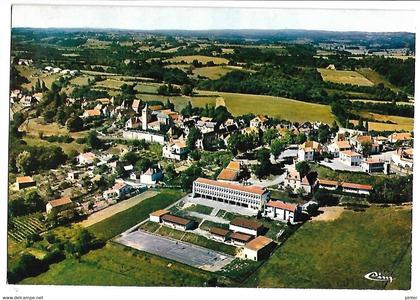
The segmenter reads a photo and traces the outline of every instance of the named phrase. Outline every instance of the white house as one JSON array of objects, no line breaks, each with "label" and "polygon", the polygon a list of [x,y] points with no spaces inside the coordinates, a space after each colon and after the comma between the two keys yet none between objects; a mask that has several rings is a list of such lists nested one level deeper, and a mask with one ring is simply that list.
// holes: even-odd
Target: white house
[{"label": "white house", "polygon": [[168,210],[165,210],[161,209],[163,210],[158,210],[153,212],[149,214],[149,220],[152,222],[161,223],[162,221],[162,216],[163,216],[170,213]]},{"label": "white house", "polygon": [[398,149],[392,155],[391,157],[392,163],[399,167],[412,169],[413,167],[413,160],[414,156],[413,149],[414,148],[402,147]]},{"label": "white house", "polygon": [[243,258],[251,260],[256,261],[268,258],[275,247],[275,243],[270,239],[264,236],[259,236],[245,244],[242,254],[243,254]]},{"label": "white house", "polygon": [[328,147],[328,151],[335,157],[339,157],[339,153],[340,151],[344,151],[351,150],[351,146],[349,142],[347,141],[335,141],[335,142],[329,145]]},{"label": "white house", "polygon": [[93,164],[94,159],[95,161],[96,156],[94,153],[90,152],[80,153],[76,158],[77,162],[81,165],[88,165]]},{"label": "white house", "polygon": [[46,205],[46,210],[47,214],[54,213],[58,213],[62,211],[70,208],[73,206],[73,202],[71,200],[68,196],[49,201],[48,202]]},{"label": "white house", "polygon": [[347,151],[343,151],[339,152],[339,158],[341,162],[349,166],[359,166],[361,163],[362,159],[362,155],[356,152],[349,150],[345,150]]},{"label": "white house", "polygon": [[265,205],[264,214],[265,216],[278,220],[284,221],[288,222],[289,221],[292,223],[298,220],[301,209],[298,205],[281,201],[275,201],[271,200]]},{"label": "white house", "polygon": [[368,173],[379,172],[383,172],[384,170],[385,163],[383,160],[376,158],[368,158],[364,160],[363,160],[361,164],[362,171]]},{"label": "white house", "polygon": [[122,182],[117,182],[114,186],[103,193],[103,197],[106,199],[117,199],[121,198],[130,192],[131,188],[130,186]]},{"label": "white house", "polygon": [[228,238],[229,234],[231,233],[230,230],[229,230],[222,228],[217,227],[214,227],[210,228],[209,232],[212,238],[216,240],[216,241],[225,242]]},{"label": "white house", "polygon": [[264,128],[264,126],[268,119],[264,116],[262,115],[258,115],[250,121],[250,127],[255,128]]},{"label": "white house", "polygon": [[178,160],[182,160],[186,158],[188,153],[188,148],[185,140],[177,140],[171,142],[164,145],[162,151],[162,156],[166,158]]},{"label": "white house", "polygon": [[313,191],[313,187],[314,189],[315,182],[314,178],[308,178],[308,176],[301,177],[299,172],[294,169],[295,168],[291,168],[287,170],[287,171],[283,184],[285,188],[289,188],[288,187],[292,189],[294,193],[296,193],[301,189],[303,189],[305,195],[306,194],[311,194]]},{"label": "white house", "polygon": [[257,236],[261,234],[264,228],[262,224],[259,222],[238,217],[231,221],[229,225],[229,229],[234,232],[239,232],[254,236]]},{"label": "white house", "polygon": [[155,184],[160,181],[163,177],[163,175],[162,170],[158,167],[150,167],[147,171],[140,175],[140,182],[143,184],[148,184],[150,185]]},{"label": "white house", "polygon": [[321,147],[320,143],[313,141],[308,141],[299,145],[298,156],[298,161],[310,161],[314,160],[315,154],[320,152],[322,147]]},{"label": "white house", "polygon": [[370,193],[373,189],[371,185],[359,184],[343,182],[341,185],[342,187],[343,192],[359,194],[364,195],[369,195]]},{"label": "white house", "polygon": [[194,227],[195,222],[192,220],[177,216],[176,216],[169,213],[161,216],[161,220],[163,225],[179,230],[184,231],[191,229]]}]

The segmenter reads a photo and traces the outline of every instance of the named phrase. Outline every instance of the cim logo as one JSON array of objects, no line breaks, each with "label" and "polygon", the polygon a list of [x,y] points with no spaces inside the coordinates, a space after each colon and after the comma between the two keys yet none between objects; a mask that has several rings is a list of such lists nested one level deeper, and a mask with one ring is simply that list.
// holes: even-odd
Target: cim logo
[{"label": "cim logo", "polygon": [[367,273],[364,277],[369,280],[376,281],[382,281],[386,282],[387,281],[392,282],[392,278],[393,279],[391,276],[387,276],[380,272],[369,272],[371,273]]}]

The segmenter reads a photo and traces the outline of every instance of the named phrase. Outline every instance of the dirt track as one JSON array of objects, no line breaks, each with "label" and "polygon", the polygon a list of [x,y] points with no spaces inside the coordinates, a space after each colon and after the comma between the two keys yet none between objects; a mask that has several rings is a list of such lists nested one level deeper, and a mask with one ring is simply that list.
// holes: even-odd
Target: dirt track
[{"label": "dirt track", "polygon": [[153,191],[147,191],[131,198],[118,203],[102,210],[92,214],[85,220],[79,223],[82,227],[87,227],[99,222],[115,214],[125,210],[132,207],[146,199],[154,196],[159,193]]},{"label": "dirt track", "polygon": [[344,210],[344,207],[335,206],[333,207],[323,207],[318,210],[321,212],[323,212],[317,216],[312,218],[312,221],[332,221],[340,217],[340,216]]}]

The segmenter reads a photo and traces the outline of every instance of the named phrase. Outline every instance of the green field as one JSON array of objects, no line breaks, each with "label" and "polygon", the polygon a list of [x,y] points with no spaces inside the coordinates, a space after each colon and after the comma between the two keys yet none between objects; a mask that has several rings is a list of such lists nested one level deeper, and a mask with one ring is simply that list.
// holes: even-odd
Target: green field
[{"label": "green field", "polygon": [[149,217],[150,213],[159,209],[162,209],[178,200],[182,197],[182,192],[175,190],[165,190],[155,196],[147,199],[134,206],[131,208],[116,214],[100,222],[88,227],[88,230],[92,232],[95,236],[104,240],[107,240],[119,234]]},{"label": "green field", "polygon": [[64,285],[89,285],[112,286],[203,286],[205,282],[213,275],[210,273],[168,260],[116,244],[112,243],[108,243],[104,248],[92,251],[85,255],[79,260],[71,258],[65,260],[59,263],[51,265],[48,271],[35,277],[28,278],[19,283],[23,284]]},{"label": "green field", "polygon": [[194,69],[193,72],[194,76],[198,77],[199,76],[206,77],[213,80],[218,79],[223,76],[232,71],[237,70],[242,70],[242,68],[241,67],[229,66],[210,66],[208,67],[203,67]]},{"label": "green field", "polygon": [[230,61],[229,60],[224,58],[218,57],[209,56],[196,55],[192,55],[188,56],[178,56],[171,58],[165,61],[172,63],[180,63],[184,62],[190,64],[195,60],[204,64],[208,62],[212,61],[216,64],[226,64]]},{"label": "green field", "polygon": [[361,68],[356,70],[357,72],[366,78],[370,81],[377,85],[381,82],[384,86],[393,90],[398,90],[395,86],[391,84],[388,80],[375,71],[369,68]]},{"label": "green field", "polygon": [[[376,120],[382,122],[369,122],[369,130],[384,131],[413,131],[414,127],[414,118],[386,115],[377,114],[376,113],[367,112],[361,115],[365,118]],[[356,124],[356,119],[351,121]],[[393,123],[381,123],[388,121]]]},{"label": "green field", "polygon": [[333,122],[334,118],[328,105],[314,104],[280,97],[246,94],[217,92],[199,91],[199,94],[212,95],[218,95],[222,97],[228,110],[235,116],[241,115],[249,113],[267,115],[281,119],[289,120],[293,122],[318,121],[330,124]]},{"label": "green field", "polygon": [[167,99],[170,99],[171,102],[174,103],[176,111],[180,112],[188,103],[190,100],[194,107],[204,107],[206,104],[215,106],[216,104],[217,95],[212,95],[208,96],[204,95],[199,95],[191,97],[189,96],[170,96],[170,97],[162,95],[156,95],[144,94],[140,93],[135,95],[136,97],[145,101],[160,101],[166,103]]},{"label": "green field", "polygon": [[319,69],[317,69],[321,75],[324,81],[327,81],[335,83],[348,84],[363,86],[372,86],[375,84],[374,83],[359,73],[355,71],[334,70],[317,68]]},{"label": "green field", "polygon": [[[312,221],[305,224],[280,247],[276,251],[272,256],[269,261],[247,280],[246,286],[253,287],[321,288],[356,289],[410,289],[411,235],[411,222],[412,214],[411,209],[370,207],[364,212],[345,211],[340,218],[330,222]],[[389,272],[393,278],[393,282],[387,285],[383,282],[368,281],[363,275],[373,271]]]},{"label": "green field", "polygon": [[60,77],[60,75],[58,74],[44,73],[41,71],[29,66],[16,66],[16,68],[22,76],[26,77],[30,82],[22,85],[26,89],[30,90],[33,85],[34,87],[37,81],[39,77],[40,82],[44,81],[48,89],[49,88],[50,88],[52,83]]},{"label": "green field", "polygon": [[210,214],[213,210],[213,208],[211,207],[198,204],[193,204],[185,209],[185,211],[190,211],[199,213],[207,215],[211,215]]}]

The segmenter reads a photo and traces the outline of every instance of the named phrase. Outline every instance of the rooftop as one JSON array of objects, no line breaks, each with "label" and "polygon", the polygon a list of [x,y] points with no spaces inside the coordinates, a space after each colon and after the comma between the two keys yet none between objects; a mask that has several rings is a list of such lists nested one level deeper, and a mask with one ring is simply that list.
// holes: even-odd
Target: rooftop
[{"label": "rooftop", "polygon": [[234,240],[237,240],[243,242],[247,242],[249,241],[254,237],[250,235],[237,232],[235,232],[231,234],[230,238]]},{"label": "rooftop", "polygon": [[344,150],[346,151],[341,151],[339,152],[347,156],[353,156],[351,157],[360,156],[362,155],[354,151],[350,150]]},{"label": "rooftop", "polygon": [[191,222],[191,220],[184,218],[169,214],[165,214],[161,217],[162,219],[163,220],[172,223],[180,225],[185,226],[189,223]]},{"label": "rooftop", "polygon": [[221,182],[209,179],[203,178],[198,178],[195,182],[207,184],[215,186],[227,188],[235,190],[237,190],[250,193],[262,195],[263,194],[267,191],[265,188],[258,186],[244,186],[242,185],[223,182]]},{"label": "rooftop", "polygon": [[327,185],[336,186],[338,185],[338,181],[324,179],[320,179],[318,180],[319,184],[323,185]]},{"label": "rooftop", "polygon": [[350,183],[344,182],[343,184],[342,182],[342,187],[345,188],[350,188],[362,190],[371,190],[373,189],[371,185],[362,184]]},{"label": "rooftop", "polygon": [[226,229],[217,227],[214,227],[210,228],[209,232],[212,234],[220,236],[224,236],[228,235],[230,231]]},{"label": "rooftop", "polygon": [[257,251],[262,249],[273,242],[274,241],[264,236],[259,236],[257,237],[246,244],[245,247],[246,248],[248,249]]},{"label": "rooftop", "polygon": [[17,177],[16,180],[17,183],[30,183],[34,182],[33,178],[29,176],[25,176],[21,177]]},{"label": "rooftop", "polygon": [[237,217],[230,222],[230,225],[232,225],[245,228],[256,230],[262,227],[263,225],[259,222],[242,218]]},{"label": "rooftop", "polygon": [[281,201],[274,201],[270,200],[266,205],[267,206],[273,207],[289,211],[295,211],[297,207],[297,205],[296,204],[288,203]]},{"label": "rooftop", "polygon": [[70,204],[72,203],[71,199],[67,196],[63,197],[58,199],[52,200],[48,202],[52,207],[58,207],[63,205]]},{"label": "rooftop", "polygon": [[167,210],[162,209],[160,210],[155,211],[151,213],[150,212],[150,216],[162,217],[162,216],[171,213]]},{"label": "rooftop", "polygon": [[232,181],[236,181],[238,177],[238,172],[232,169],[228,169],[226,168],[221,171],[217,178],[217,180],[223,180]]}]

